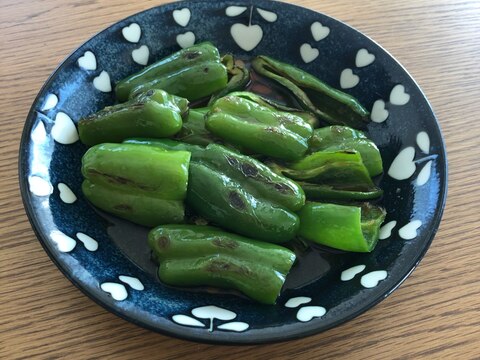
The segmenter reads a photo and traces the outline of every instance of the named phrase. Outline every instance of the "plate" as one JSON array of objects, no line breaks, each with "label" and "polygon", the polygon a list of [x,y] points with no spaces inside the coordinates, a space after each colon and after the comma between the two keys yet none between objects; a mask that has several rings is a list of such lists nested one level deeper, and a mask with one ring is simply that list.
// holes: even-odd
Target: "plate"
[{"label": "plate", "polygon": [[[19,155],[20,186],[27,214],[42,246],[62,272],[89,297],[110,311],[138,325],[172,336],[203,342],[230,344],[262,343],[298,338],[324,331],[359,315],[392,293],[413,270],[426,252],[438,228],[445,202],[447,185],[447,163],[445,149],[438,123],[425,96],[404,68],[376,43],[347,25],[320,13],[285,3],[262,0],[252,4],[240,1],[184,1],[153,8],[120,21],[92,38],[72,53],[48,79],[35,100],[26,120]],[[298,66],[356,97],[372,112],[368,133],[381,150],[385,171],[380,184],[385,191],[383,203],[388,213],[378,247],[371,254],[349,254],[316,248],[304,251],[288,278],[282,295],[275,306],[261,305],[225,292],[206,292],[168,287],[158,281],[145,239],[146,229],[95,211],[82,196],[80,162],[86,148],[78,140],[76,125],[79,119],[115,102],[112,87],[120,79],[183,47],[209,40],[224,53],[230,52],[244,59],[264,54]]]}]

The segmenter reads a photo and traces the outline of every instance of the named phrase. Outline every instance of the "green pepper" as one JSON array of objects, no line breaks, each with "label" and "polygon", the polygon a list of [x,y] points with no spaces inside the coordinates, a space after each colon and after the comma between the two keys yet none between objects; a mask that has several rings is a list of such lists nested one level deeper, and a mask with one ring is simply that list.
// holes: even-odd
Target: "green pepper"
[{"label": "green pepper", "polygon": [[222,62],[225,66],[229,75],[229,80],[227,86],[223,89],[219,91],[210,98],[209,105],[210,105],[218,99],[232,92],[241,90],[246,87],[250,80],[250,72],[241,61],[236,62],[232,54],[227,54],[222,57]]},{"label": "green pepper", "polygon": [[79,137],[83,143],[90,146],[101,143],[110,142],[120,142],[127,137],[136,136],[169,137],[180,131],[182,127],[182,117],[186,117],[188,110],[188,100],[175,96],[169,94],[161,90],[151,90],[136,97],[125,103],[110,106],[94,114],[80,120],[78,127],[79,131]]},{"label": "green pepper", "polygon": [[190,100],[196,100],[210,95],[224,88],[227,84],[228,79],[226,67],[221,62],[220,56],[217,48],[210,43],[201,43],[174,53],[119,82],[115,89],[118,101],[125,101],[132,95],[151,89],[162,89],[172,94],[184,97]]},{"label": "green pepper", "polygon": [[382,208],[368,204],[361,207],[322,203],[307,203],[302,209],[299,214],[301,223],[299,234],[304,239],[323,245],[342,250],[356,252],[371,252],[378,241],[379,235],[379,229],[386,216],[386,211]]},{"label": "green pepper", "polygon": [[243,235],[266,241],[278,243],[286,242],[294,237],[298,229],[298,216],[293,212],[300,209],[305,203],[305,196],[303,190],[294,182],[271,171],[267,166],[255,159],[238,153],[216,144],[212,144],[205,148],[195,145],[182,143],[167,139],[129,139],[128,143],[149,145],[169,150],[186,150],[192,153],[187,199],[187,204],[200,215],[208,220],[212,221],[225,228]]},{"label": "green pepper", "polygon": [[149,234],[149,244],[153,252],[153,256],[160,264],[158,272],[160,280],[167,284],[177,286],[212,286],[229,289],[236,289],[255,301],[266,304],[274,304],[280,293],[286,277],[295,260],[295,254],[290,250],[280,246],[250,239],[237,235],[225,232],[217,228],[208,226],[182,225],[168,225],[155,228]]},{"label": "green pepper", "polygon": [[256,72],[279,83],[288,89],[303,108],[314,113],[322,120],[332,125],[336,124],[362,128],[369,122],[369,112],[363,107],[359,101],[350,95],[331,87],[314,76],[294,66],[279,61],[266,56],[258,56],[252,62],[252,66]]},{"label": "green pepper", "polygon": [[308,151],[308,142],[313,133],[312,127],[300,117],[287,112],[274,111],[269,107],[263,106],[244,97],[229,95],[216,101],[212,106],[211,110],[206,117],[206,128],[214,134],[235,145],[244,147],[256,153],[287,160],[298,160]]},{"label": "green pepper", "polygon": [[196,109],[191,109],[189,112],[188,118],[183,122],[183,126],[179,133],[176,134],[175,139],[186,143],[204,146],[206,146],[211,143],[218,143],[220,139],[207,130],[205,126],[205,116],[207,112],[211,109],[207,108],[198,108]]},{"label": "green pepper", "polygon": [[355,200],[362,201],[376,199],[383,195],[383,190],[377,187],[373,187],[368,190],[361,191],[342,189],[337,185],[336,187],[329,185],[324,185],[298,181],[297,183],[299,184],[305,193],[306,197],[310,200]]},{"label": "green pepper", "polygon": [[88,200],[97,207],[142,225],[154,226],[166,223],[177,223],[183,220],[184,209],[183,202],[186,196],[188,180],[188,171],[191,154],[186,151],[170,151],[149,146],[133,144],[107,144],[95,145],[88,150],[82,159],[82,173],[85,179],[82,189]]},{"label": "green pepper", "polygon": [[310,141],[310,152],[325,151],[352,150],[358,151],[361,155],[363,162],[372,177],[381,174],[383,171],[382,159],[379,150],[373,141],[367,138],[363,132],[343,126],[331,126],[313,130],[315,131]]}]

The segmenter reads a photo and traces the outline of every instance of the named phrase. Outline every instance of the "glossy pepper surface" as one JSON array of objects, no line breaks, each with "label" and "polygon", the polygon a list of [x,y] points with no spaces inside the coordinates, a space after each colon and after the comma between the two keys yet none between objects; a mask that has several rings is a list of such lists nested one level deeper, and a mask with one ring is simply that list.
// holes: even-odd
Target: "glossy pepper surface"
[{"label": "glossy pepper surface", "polygon": [[191,154],[185,151],[169,151],[162,149],[143,145],[127,144],[107,144],[95,145],[88,150],[82,159],[82,173],[85,179],[82,189],[88,200],[94,205],[106,211],[145,226],[154,226],[166,223],[177,223],[183,221],[184,211],[183,201],[186,197],[188,180],[188,171]]},{"label": "glossy pepper surface", "polygon": [[208,226],[182,225],[167,225],[155,228],[149,234],[149,244],[153,252],[154,258],[160,263],[158,274],[161,281],[170,285],[181,286],[213,286],[222,288],[238,290],[252,299],[265,304],[274,304],[283,286],[285,279],[295,260],[295,254],[290,250],[280,246],[250,239],[223,231],[217,228]]},{"label": "glossy pepper surface", "polygon": [[119,82],[115,88],[116,96],[119,101],[125,101],[130,97],[142,92],[152,89],[162,89],[171,94],[177,95],[192,100],[196,100],[210,95],[222,89],[227,85],[228,79],[227,69],[221,62],[220,56],[217,48],[210,43],[201,43],[172,54]]},{"label": "glossy pepper surface", "polygon": [[299,213],[301,224],[299,232],[299,236],[307,240],[323,245],[342,250],[356,252],[371,252],[378,241],[380,226],[384,220],[386,214],[384,209],[373,205],[367,204],[361,207],[322,203],[307,203]]},{"label": "glossy pepper surface", "polygon": [[78,127],[79,131],[79,137],[83,143],[89,146],[107,142],[120,142],[128,137],[137,136],[166,137],[172,136],[181,130],[183,121],[182,118],[187,116],[188,110],[188,100],[175,96],[173,96],[161,90],[151,90],[136,97],[128,102],[107,107],[96,113],[80,120]]},{"label": "glossy pepper surface", "polygon": [[195,109],[190,109],[187,119],[183,123],[182,128],[178,134],[176,134],[175,139],[179,141],[191,144],[206,146],[211,143],[221,142],[221,140],[216,136],[206,129],[205,124],[205,115],[209,112],[210,108],[199,108]]},{"label": "glossy pepper surface", "polygon": [[314,113],[322,120],[329,124],[347,125],[356,128],[363,128],[369,121],[369,112],[363,107],[359,101],[350,95],[331,87],[314,76],[294,66],[287,64],[266,56],[258,56],[252,61],[252,65],[256,72],[277,82],[288,89],[303,108]]},{"label": "glossy pepper surface", "polygon": [[300,209],[305,203],[305,196],[303,191],[296,183],[281,175],[275,174],[267,166],[253,158],[238,153],[216,144],[212,144],[204,148],[167,139],[132,139],[127,142],[160,147],[169,150],[186,150],[192,153],[187,199],[187,203],[200,215],[224,228],[252,238],[277,243],[286,242],[294,237],[298,229],[299,224],[298,217],[294,212]]},{"label": "glossy pepper surface", "polygon": [[308,150],[308,142],[313,133],[312,127],[300,117],[290,113],[281,111],[275,111],[243,96],[228,95],[212,103],[211,111],[206,115],[206,127],[210,132],[232,144],[244,147],[256,153],[287,160],[293,160],[300,159]]},{"label": "glossy pepper surface", "polygon": [[316,128],[310,142],[310,152],[325,151],[351,150],[358,151],[362,158],[364,164],[372,177],[381,174],[383,171],[382,159],[378,148],[373,141],[367,138],[363,132],[344,126],[331,126],[317,129]]},{"label": "glossy pepper surface", "polygon": [[221,61],[226,67],[229,78],[229,80],[225,88],[222,89],[213,95],[208,103],[211,104],[220,98],[226,95],[235,91],[243,90],[250,81],[250,73],[243,62],[240,61],[236,62],[234,56],[230,54],[227,54],[222,57]]}]

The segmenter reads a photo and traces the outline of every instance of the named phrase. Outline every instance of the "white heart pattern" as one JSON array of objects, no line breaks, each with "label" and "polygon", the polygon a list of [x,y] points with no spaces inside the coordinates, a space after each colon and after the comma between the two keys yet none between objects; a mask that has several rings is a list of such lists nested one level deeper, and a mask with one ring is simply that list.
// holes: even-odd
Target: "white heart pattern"
[{"label": "white heart pattern", "polygon": [[324,307],[318,306],[306,306],[301,308],[300,308],[296,316],[298,320],[302,322],[306,322],[310,321],[314,318],[320,317],[326,314],[326,310]]},{"label": "white heart pattern", "polygon": [[230,31],[233,38],[239,47],[246,51],[250,51],[254,49],[259,44],[263,37],[263,32],[262,28],[258,25],[246,25],[238,23],[232,26]]},{"label": "white heart pattern", "polygon": [[54,94],[48,94],[46,98],[45,99],[44,104],[41,109],[41,111],[47,111],[53,109],[58,103],[58,97]]},{"label": "white heart pattern", "polygon": [[304,43],[300,48],[300,54],[302,58],[305,63],[309,63],[315,60],[319,55],[319,50],[315,48],[312,48],[310,44],[306,43]]},{"label": "white heart pattern", "polygon": [[127,290],[123,284],[116,283],[112,282],[106,282],[101,284],[101,289],[106,292],[110,294],[114,300],[121,301],[125,300],[128,296]]},{"label": "white heart pattern", "polygon": [[432,161],[429,161],[423,168],[420,172],[417,178],[416,182],[417,186],[421,186],[425,185],[428,181],[431,175],[431,173]]},{"label": "white heart pattern", "polygon": [[366,288],[372,288],[377,286],[380,281],[386,279],[387,275],[388,275],[386,271],[382,270],[377,270],[379,271],[373,271],[366,274],[362,276],[360,281],[361,285],[365,287]]},{"label": "white heart pattern", "polygon": [[149,54],[149,50],[148,46],[144,45],[141,46],[141,47],[132,51],[132,57],[135,62],[141,65],[146,65],[148,64]]},{"label": "white heart pattern", "polygon": [[50,237],[52,241],[56,243],[57,247],[60,252],[66,252],[64,253],[70,252],[74,249],[76,245],[76,241],[62,232],[58,230],[54,230],[50,233]]},{"label": "white heart pattern", "polygon": [[195,35],[193,32],[189,31],[190,32],[185,32],[187,33],[177,35],[176,40],[179,46],[183,48],[186,48],[194,45],[195,41]]},{"label": "white heart pattern", "polygon": [[60,199],[66,204],[70,204],[74,203],[77,199],[76,195],[73,192],[67,185],[63,183],[60,183],[56,186],[58,187]]},{"label": "white heart pattern", "polygon": [[415,151],[414,147],[407,147],[400,152],[394,160],[391,165],[388,171],[388,175],[397,180],[404,180],[410,178],[414,173],[416,169],[416,166],[413,160],[415,156]]},{"label": "white heart pattern", "polygon": [[186,27],[188,24],[191,18],[191,12],[188,8],[184,8],[182,9],[173,11],[173,17],[176,23],[181,26]]},{"label": "white heart pattern", "polygon": [[423,152],[426,154],[429,154],[430,148],[430,139],[428,135],[425,131],[422,131],[417,134],[416,140],[417,144],[422,151]]},{"label": "white heart pattern", "polygon": [[79,140],[78,132],[71,118],[66,114],[62,112],[58,112],[56,116],[54,125],[51,130],[51,134],[54,140],[59,143],[65,145],[72,144]]},{"label": "white heart pattern", "polygon": [[128,26],[122,29],[122,33],[125,39],[130,42],[132,43],[136,43],[140,40],[141,34],[141,30],[140,26],[136,23],[133,23]]},{"label": "white heart pattern", "polygon": [[269,22],[274,22],[276,21],[278,17],[276,13],[258,8],[257,7],[257,12],[260,14],[263,19]]},{"label": "white heart pattern", "polygon": [[234,17],[239,15],[246,11],[247,9],[247,7],[241,6],[230,6],[226,8],[226,15],[230,17]]},{"label": "white heart pattern", "polygon": [[46,196],[50,195],[53,191],[53,189],[52,185],[48,181],[44,179],[39,176],[30,176],[28,179],[30,192],[37,196]]},{"label": "white heart pattern", "polygon": [[109,75],[106,71],[102,71],[99,76],[95,77],[93,81],[93,84],[96,89],[102,92],[103,92],[107,93],[112,91],[111,81]]},{"label": "white heart pattern", "polygon": [[382,240],[389,238],[391,235],[392,230],[393,230],[397,223],[396,221],[390,221],[381,227],[379,231],[379,239]]},{"label": "white heart pattern", "polygon": [[284,306],[288,308],[295,308],[301,305],[311,302],[312,299],[309,297],[296,297],[289,299]]},{"label": "white heart pattern", "polygon": [[250,325],[244,322],[228,322],[230,323],[225,323],[218,326],[217,325],[217,329],[224,330],[226,330],[238,332],[242,332],[248,329]]},{"label": "white heart pattern", "polygon": [[384,122],[387,118],[388,118],[389,114],[388,110],[385,109],[385,102],[382,100],[376,100],[372,108],[371,115],[371,119],[373,122],[380,123]]},{"label": "white heart pattern", "polygon": [[390,102],[394,105],[400,106],[404,105],[408,103],[410,99],[410,95],[409,94],[405,92],[405,90],[404,86],[399,84],[395,86],[392,90],[390,94]]},{"label": "white heart pattern", "polygon": [[143,284],[138,278],[129,276],[121,275],[119,276],[119,280],[129,285],[132,289],[140,291],[144,290],[144,286]]},{"label": "white heart pattern", "polygon": [[340,281],[348,281],[352,280],[355,276],[365,270],[366,266],[362,264],[363,265],[357,265],[343,271],[342,271],[340,279],[342,280]]},{"label": "white heart pattern", "polygon": [[418,220],[413,220],[406,225],[399,229],[399,235],[402,239],[406,240],[410,240],[415,238],[417,235],[417,229],[422,225],[422,221]]},{"label": "white heart pattern", "polygon": [[40,119],[39,122],[31,133],[31,137],[32,141],[38,143],[42,143],[46,140],[47,136],[45,126],[44,124]]},{"label": "white heart pattern", "polygon": [[371,64],[375,61],[375,55],[368,52],[368,50],[364,49],[360,49],[357,53],[355,61],[356,67],[365,67]]},{"label": "white heart pattern", "polygon": [[96,240],[89,236],[83,233],[79,232],[76,235],[76,236],[83,244],[87,250],[92,252],[97,250],[98,248],[98,243]]},{"label": "white heart pattern", "polygon": [[324,26],[319,22],[313,22],[311,26],[311,31],[312,35],[316,42],[324,39],[329,35],[330,31],[329,27]]},{"label": "white heart pattern", "polygon": [[96,58],[93,52],[89,51],[86,51],[83,56],[78,59],[78,63],[79,67],[85,70],[89,70],[93,71],[96,70],[97,66]]},{"label": "white heart pattern", "polygon": [[186,326],[199,327],[205,328],[205,324],[202,323],[196,319],[186,315],[181,314],[177,314],[172,316],[172,319],[175,323]]},{"label": "white heart pattern", "polygon": [[360,80],[359,76],[354,74],[352,70],[352,69],[347,68],[342,71],[340,78],[340,85],[342,89],[349,89],[354,87],[358,84]]}]

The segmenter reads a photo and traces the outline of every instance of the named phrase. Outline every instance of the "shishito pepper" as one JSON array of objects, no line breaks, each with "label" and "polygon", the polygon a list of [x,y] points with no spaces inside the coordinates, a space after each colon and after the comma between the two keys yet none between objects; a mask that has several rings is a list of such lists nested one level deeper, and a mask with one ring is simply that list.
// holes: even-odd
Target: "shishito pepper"
[{"label": "shishito pepper", "polygon": [[152,89],[162,89],[172,94],[187,98],[192,101],[208,96],[222,89],[227,85],[228,79],[227,69],[221,62],[220,56],[217,48],[210,43],[207,42],[195,45],[172,54],[119,82],[116,86],[115,90],[118,101],[125,101],[130,97],[142,92]]},{"label": "shishito pepper", "polygon": [[211,286],[238,290],[252,299],[265,304],[274,304],[279,295],[287,275],[295,260],[295,254],[290,250],[280,246],[250,239],[223,231],[215,227],[187,225],[168,225],[155,228],[149,234],[149,244],[153,252],[153,256],[160,264],[158,272],[160,280],[170,285],[179,286]]},{"label": "shishito pepper", "polygon": [[288,89],[303,108],[314,113],[322,120],[330,124],[346,125],[356,128],[364,127],[369,121],[369,112],[363,107],[359,101],[350,95],[331,87],[314,76],[294,66],[279,61],[266,56],[258,56],[252,61],[252,65],[256,72],[279,83]]},{"label": "shishito pepper", "polygon": [[80,120],[78,127],[79,131],[79,136],[82,142],[87,145],[93,145],[108,142],[120,142],[128,137],[135,136],[168,137],[172,136],[181,130],[182,126],[182,118],[187,116],[189,100],[175,96],[169,94],[161,90],[151,90],[140,95],[125,103],[114,105],[106,108],[94,114]]},{"label": "shishito pepper", "polygon": [[226,87],[214,94],[210,99],[209,104],[211,104],[220,98],[232,92],[242,90],[249,83],[250,79],[250,72],[241,61],[238,63],[235,61],[234,56],[230,54],[225,54],[221,60],[227,69],[229,77],[228,83]]},{"label": "shishito pepper", "polygon": [[101,209],[139,224],[147,226],[155,226],[167,223],[177,223],[182,221],[184,217],[184,208],[183,201],[186,196],[188,180],[188,171],[191,154],[186,151],[170,151],[149,146],[132,144],[110,144],[106,143],[94,146],[88,150],[82,159],[82,173],[85,179],[82,188],[85,195],[90,202]]},{"label": "shishito pepper", "polygon": [[182,143],[167,139],[130,139],[128,143],[149,145],[170,150],[183,150],[190,151],[192,155],[187,198],[187,203],[201,216],[227,229],[249,237],[275,243],[281,243],[291,240],[295,235],[299,226],[298,216],[293,212],[300,209],[305,203],[305,196],[303,190],[294,182],[271,171],[267,166],[252,158],[238,153],[216,144],[212,144],[205,148],[194,145]]},{"label": "shishito pepper", "polygon": [[312,202],[305,205],[299,213],[301,224],[299,232],[299,236],[307,240],[323,245],[342,250],[356,252],[371,252],[378,241],[379,235],[379,228],[385,218],[386,213],[384,209],[370,204],[366,204],[362,206],[350,206],[322,203],[314,203]]},{"label": "shishito pepper", "polygon": [[275,172],[286,176],[299,182],[309,200],[334,199],[348,199],[359,200],[370,199],[379,197],[383,194],[382,190],[375,186],[363,162],[360,152],[350,151],[319,151],[309,155],[299,161],[283,165],[278,163],[270,162],[268,164]]},{"label": "shishito pepper", "polygon": [[298,160],[308,151],[308,142],[314,132],[311,126],[299,116],[283,111],[274,111],[271,107],[267,107],[245,97],[232,94],[215,101],[212,105],[211,110],[206,117],[206,127],[209,131],[230,143],[244,147],[256,153],[287,160]]},{"label": "shishito pepper", "polygon": [[175,137],[176,140],[191,144],[206,146],[211,143],[218,142],[220,141],[220,139],[207,130],[205,126],[205,116],[211,110],[208,108],[199,108],[190,110],[187,119],[183,123],[182,129],[180,131]]},{"label": "shishito pepper", "polygon": [[310,152],[325,151],[352,150],[358,151],[361,155],[363,162],[372,177],[381,174],[383,171],[382,159],[378,148],[373,141],[367,138],[363,132],[344,126],[331,126],[313,130],[315,131],[310,141]]}]

